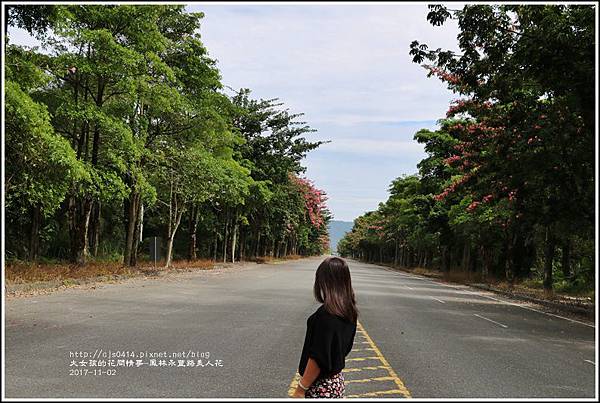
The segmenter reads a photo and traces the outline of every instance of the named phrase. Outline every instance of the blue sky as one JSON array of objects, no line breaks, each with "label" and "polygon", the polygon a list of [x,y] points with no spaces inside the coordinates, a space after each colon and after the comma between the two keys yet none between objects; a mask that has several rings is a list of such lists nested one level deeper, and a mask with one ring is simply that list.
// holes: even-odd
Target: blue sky
[{"label": "blue sky", "polygon": [[[350,221],[367,211],[374,209],[388,197],[387,188],[393,179],[403,174],[416,173],[416,165],[424,155],[422,146],[411,139],[420,128],[436,128],[436,120],[444,116],[450,101],[456,97],[437,78],[427,78],[425,69],[412,62],[408,52],[410,43],[416,39],[435,48],[456,49],[457,26],[451,23],[437,28],[426,22],[427,4],[380,3],[376,4],[237,4],[233,3],[209,4],[195,3],[187,6],[188,11],[203,11],[205,15],[201,29],[202,38],[212,57],[217,59],[223,83],[233,88],[250,88],[256,98],[279,98],[293,112],[305,112],[304,120],[318,131],[309,135],[310,140],[332,140],[309,154],[304,164],[307,168],[306,176],[329,195],[328,205],[337,220]],[[12,29],[10,33],[12,43],[31,45],[35,42],[22,31]]]}]

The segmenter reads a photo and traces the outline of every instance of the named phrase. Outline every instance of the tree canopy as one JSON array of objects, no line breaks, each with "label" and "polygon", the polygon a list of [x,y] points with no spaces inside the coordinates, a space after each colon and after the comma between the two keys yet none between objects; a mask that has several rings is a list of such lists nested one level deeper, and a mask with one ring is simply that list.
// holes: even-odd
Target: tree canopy
[{"label": "tree canopy", "polygon": [[[594,203],[595,94],[594,9],[588,5],[496,5],[476,4],[453,10],[441,5],[432,5],[426,19],[434,26],[442,26],[449,18],[457,21],[460,31],[457,37],[460,53],[443,49],[430,50],[428,45],[415,41],[410,46],[410,56],[427,70],[428,76],[437,76],[459,97],[450,106],[437,131],[422,130],[415,134],[415,140],[423,144],[427,157],[419,163],[417,176],[400,178],[393,183],[390,198],[375,212],[356,221],[355,229],[342,244],[342,253],[373,259],[378,248],[381,261],[389,258],[406,265],[436,265],[445,271],[458,267],[487,275],[490,271],[512,283],[516,278],[528,278],[539,272],[546,290],[551,292],[556,274],[570,282],[581,281],[589,286],[593,277]],[[561,256],[560,272],[556,270],[557,249]],[[398,188],[411,190],[407,193],[397,192]],[[379,241],[369,231],[379,233]]]},{"label": "tree canopy", "polygon": [[326,223],[330,218],[323,193],[303,176],[302,158],[321,144],[305,138],[315,130],[299,119],[303,114],[290,112],[278,99],[253,99],[249,89],[241,89],[232,96],[227,95],[216,62],[211,58],[199,35],[202,13],[187,13],[181,5],[39,5],[7,6],[9,25],[23,28],[43,42],[44,52],[7,42],[6,139],[7,255],[16,259],[65,259],[83,266],[90,259],[119,259],[126,265],[136,265],[145,256],[144,239],[160,235],[165,241],[166,266],[174,259],[212,258],[229,261],[270,256],[321,254],[328,248]]}]

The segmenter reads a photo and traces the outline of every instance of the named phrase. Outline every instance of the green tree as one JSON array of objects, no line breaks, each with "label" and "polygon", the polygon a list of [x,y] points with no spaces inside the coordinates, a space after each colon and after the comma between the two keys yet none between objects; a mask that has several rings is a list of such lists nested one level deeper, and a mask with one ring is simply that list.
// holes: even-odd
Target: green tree
[{"label": "green tree", "polygon": [[458,41],[462,54],[441,50],[432,51],[416,41],[410,44],[414,62],[430,61],[434,65],[426,65],[430,75],[436,75],[448,83],[450,89],[468,97],[458,101],[449,111],[449,116],[465,113],[474,119],[470,124],[461,128],[462,154],[456,156],[469,163],[476,189],[474,203],[482,203],[480,197],[491,196],[495,201],[504,198],[509,202],[511,215],[507,220],[507,238],[505,248],[507,275],[511,280],[515,274],[515,263],[522,261],[523,249],[515,246],[524,242],[533,227],[544,233],[545,289],[551,292],[554,252],[558,239],[565,238],[565,245],[573,234],[589,233],[593,217],[594,125],[594,11],[590,5],[554,5],[540,6],[518,5],[467,5],[461,10],[450,10],[440,5],[431,7],[428,19],[433,25],[442,25],[447,18],[457,19],[460,29]]},{"label": "green tree", "polygon": [[19,222],[19,217],[30,216],[28,255],[29,260],[37,260],[40,252],[39,233],[43,218],[49,216],[57,210],[66,195],[69,183],[73,181],[84,181],[90,179],[82,164],[78,161],[68,142],[54,132],[45,106],[35,102],[17,82],[11,81],[13,69],[22,68],[25,61],[11,58],[7,65],[7,79],[5,83],[5,149],[6,153],[5,166],[5,204],[9,222]]},{"label": "green tree", "polygon": [[[22,152],[9,157],[7,192],[10,198],[10,220],[32,226],[30,245],[34,245],[43,214],[48,220],[43,231],[49,257],[67,258],[73,262],[84,265],[89,256],[109,255],[117,260],[121,256],[125,265],[136,266],[144,234],[167,234],[167,265],[183,254],[193,260],[199,256],[234,261],[248,255],[322,254],[327,243],[326,223],[330,216],[322,193],[296,177],[304,171],[301,160],[322,142],[309,142],[304,136],[314,130],[275,100],[251,100],[247,89],[230,98],[224,93],[219,72],[198,35],[203,13],[187,13],[184,6],[158,5],[10,5],[8,11],[9,25],[24,28],[42,41],[44,53],[8,44],[7,126],[10,130],[8,149]],[[19,245],[20,232],[11,234],[10,245]],[[189,222],[185,231],[179,230],[186,214]],[[51,170],[55,177],[42,178],[43,170]],[[50,156],[42,155],[41,146],[50,149]]]}]

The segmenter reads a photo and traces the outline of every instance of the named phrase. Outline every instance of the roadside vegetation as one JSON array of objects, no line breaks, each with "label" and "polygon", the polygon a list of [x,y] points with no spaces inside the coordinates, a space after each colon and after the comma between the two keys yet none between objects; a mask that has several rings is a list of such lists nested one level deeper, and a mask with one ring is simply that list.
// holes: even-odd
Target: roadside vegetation
[{"label": "roadside vegetation", "polygon": [[290,256],[319,255],[328,249],[327,223],[331,220],[325,194],[304,177],[303,157],[323,143],[306,139],[315,130],[302,121],[302,113],[291,112],[279,99],[254,99],[249,89],[230,90],[222,83],[220,73],[199,35],[203,13],[188,13],[178,5],[8,5],[7,26],[23,28],[44,45],[36,49],[12,43],[6,35],[5,84],[5,225],[6,277],[12,281],[115,272],[150,265],[148,238],[156,236],[162,238],[162,265],[169,267],[182,265],[204,267],[209,262],[262,261]]},{"label": "roadside vegetation", "polygon": [[410,46],[410,56],[426,69],[428,75],[441,79],[458,97],[451,105],[435,131],[419,130],[413,138],[423,145],[426,156],[418,165],[418,174],[398,177],[389,187],[390,197],[377,208],[357,218],[352,229],[338,245],[338,251],[344,256],[422,270],[437,270],[447,277],[462,277],[474,282],[498,282],[514,287],[543,290],[548,297],[554,292],[588,296],[594,296],[595,274],[595,82],[594,7],[589,5],[493,5],[477,4],[454,10],[438,5],[431,6],[427,18],[433,26],[442,26],[448,19],[456,20],[460,29],[457,39],[460,52],[431,48],[415,40]]}]

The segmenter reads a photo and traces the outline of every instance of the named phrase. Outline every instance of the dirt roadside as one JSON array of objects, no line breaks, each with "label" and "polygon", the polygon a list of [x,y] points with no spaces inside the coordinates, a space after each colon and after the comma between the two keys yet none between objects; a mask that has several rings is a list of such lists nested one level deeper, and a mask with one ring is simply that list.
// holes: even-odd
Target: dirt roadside
[{"label": "dirt roadside", "polygon": [[138,269],[128,274],[120,274],[104,275],[85,278],[71,278],[42,281],[11,283],[5,281],[4,294],[7,299],[30,297],[58,292],[62,290],[75,288],[80,289],[95,289],[110,284],[118,284],[128,282],[140,282],[160,279],[165,280],[174,280],[192,275],[215,276],[235,271],[252,269],[260,265],[270,265],[279,264],[287,260],[272,260],[259,263],[250,261],[230,263],[215,263],[210,267],[179,267],[166,269],[162,267]]}]

